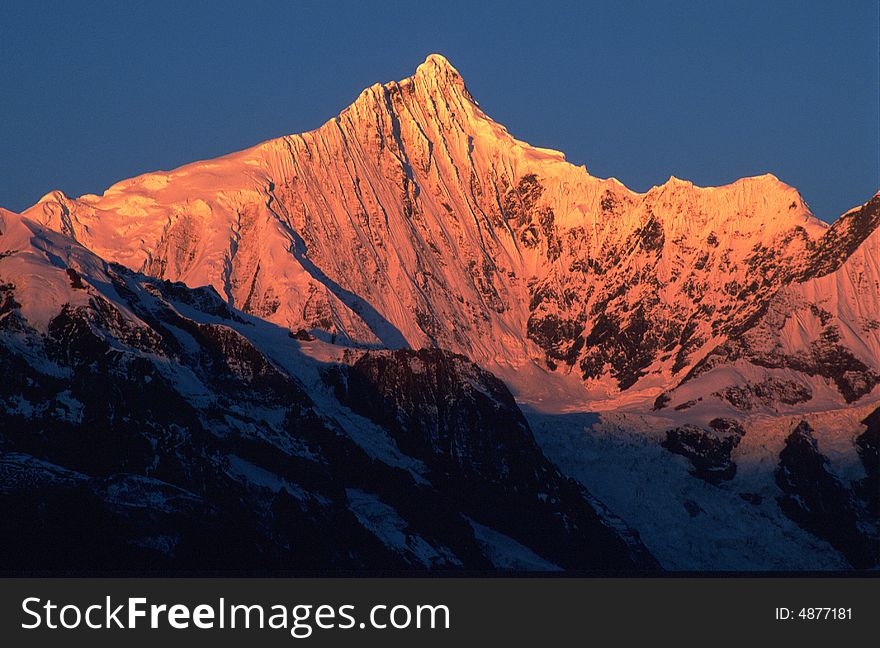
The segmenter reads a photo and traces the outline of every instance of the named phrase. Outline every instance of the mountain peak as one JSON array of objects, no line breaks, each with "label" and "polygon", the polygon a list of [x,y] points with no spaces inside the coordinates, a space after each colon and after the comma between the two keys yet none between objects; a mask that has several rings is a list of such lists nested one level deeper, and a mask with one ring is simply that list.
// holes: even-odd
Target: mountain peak
[{"label": "mountain peak", "polygon": [[[540,362],[579,393],[608,403],[646,377],[636,389],[646,394],[664,381],[679,381],[727,331],[749,323],[753,308],[763,308],[804,266],[827,227],[815,219],[797,192],[767,173],[718,187],[700,187],[676,177],[640,195],[567,163],[562,154],[522,143],[477,107],[457,70],[442,55],[432,53],[408,78],[371,86],[336,117],[312,132],[276,139],[230,156],[119,182],[102,195],[71,200],[54,193],[24,214],[40,225],[67,234],[101,257],[160,278],[195,286],[210,285],[232,305],[291,330],[303,329],[365,347],[440,346],[478,360],[518,382],[531,398],[538,383],[511,370]],[[877,225],[871,220],[823,243],[822,269],[835,268]],[[608,327],[645,332],[625,353],[614,339],[600,337]]]},{"label": "mountain peak", "polygon": [[417,67],[416,75],[448,77],[452,75],[460,78],[460,74],[452,64],[441,54],[433,53],[428,55],[423,63]]},{"label": "mountain peak", "polygon": [[443,56],[439,54],[433,53],[428,55],[426,59],[417,69],[412,79],[417,83],[422,82],[429,88],[434,88],[442,93],[450,90],[466,97],[470,102],[477,103],[466,88],[463,78],[456,68]]}]

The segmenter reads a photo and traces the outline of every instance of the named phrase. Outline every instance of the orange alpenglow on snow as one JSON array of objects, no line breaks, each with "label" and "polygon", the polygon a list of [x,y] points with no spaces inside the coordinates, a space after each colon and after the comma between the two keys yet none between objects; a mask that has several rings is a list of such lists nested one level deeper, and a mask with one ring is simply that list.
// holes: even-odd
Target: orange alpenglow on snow
[{"label": "orange alpenglow on snow", "polygon": [[[443,57],[432,53],[410,78],[369,87],[342,113],[314,131],[277,138],[219,158],[123,180],[99,195],[71,198],[53,191],[23,215],[69,236],[102,257],[153,276],[197,286],[211,285],[233,306],[287,328],[323,332],[339,343],[365,347],[438,347],[462,353],[505,379],[520,399],[552,410],[589,404],[593,409],[679,404],[749,384],[794,384],[811,398],[797,406],[823,408],[877,396],[880,379],[877,197],[829,227],[814,217],[797,191],[768,174],[706,189],[675,177],[643,194],[631,191],[616,179],[601,179],[566,161],[564,154],[518,141],[480,109],[457,70]],[[820,360],[829,345],[853,358],[844,377]]]},{"label": "orange alpenglow on snow", "polygon": [[[339,569],[616,570],[833,570],[877,567],[876,437],[880,408],[880,194],[827,225],[815,218],[797,191],[769,173],[706,189],[674,177],[642,194],[565,161],[564,154],[518,141],[482,111],[453,65],[433,54],[408,79],[369,87],[342,113],[312,132],[281,137],[230,155],[120,181],[99,196],[50,193],[21,215],[0,209],[0,364],[6,377],[0,405],[0,484],[19,521],[2,552],[9,565],[39,568],[69,539],[96,538],[94,564],[106,567]],[[102,513],[75,519],[63,514],[71,502]]]}]

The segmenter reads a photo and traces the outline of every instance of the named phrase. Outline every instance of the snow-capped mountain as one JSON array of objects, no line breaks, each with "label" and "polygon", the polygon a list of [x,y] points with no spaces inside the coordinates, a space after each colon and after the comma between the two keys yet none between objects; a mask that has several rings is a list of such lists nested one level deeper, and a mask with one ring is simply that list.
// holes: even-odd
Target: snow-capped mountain
[{"label": "snow-capped mountain", "polygon": [[636,534],[574,481],[563,477],[541,453],[523,416],[504,384],[466,359],[440,350],[362,351],[354,357],[333,358],[336,350],[319,341],[295,340],[287,330],[233,310],[211,287],[197,289],[148,277],[104,261],[71,240],[8,211],[0,215],[0,357],[4,380],[0,387],[0,497],[4,520],[0,564],[5,569],[261,569],[284,570],[645,570],[657,565]]},{"label": "snow-capped mountain", "polygon": [[691,396],[711,392],[741,409],[751,409],[762,406],[831,407],[838,402],[854,403],[873,393],[880,380],[880,235],[880,197],[875,196],[868,203],[842,216],[795,266],[781,268],[789,275],[783,287],[761,303],[754,315],[708,353],[683,378],[672,398],[664,393],[658,405],[685,405]]},{"label": "snow-capped mountain", "polygon": [[[744,179],[723,187],[702,188],[675,178],[640,195],[613,179],[602,180],[565,161],[563,154],[519,142],[481,110],[456,70],[441,56],[431,55],[410,79],[370,87],[338,116],[313,132],[279,138],[225,157],[118,182],[101,196],[67,197],[54,191],[25,214],[72,237],[101,256],[151,275],[196,286],[211,285],[235,307],[288,328],[314,330],[361,344],[392,348],[434,346],[459,352],[511,380],[517,393],[528,399],[533,366],[578,381],[592,403],[605,398],[616,407],[621,391],[653,397],[684,378],[720,346],[750,329],[785,285],[829,273],[876,228],[876,204],[864,208],[875,214],[843,244],[839,234],[813,216],[797,191],[769,175]],[[878,331],[870,314],[844,324],[859,339],[840,342],[863,364],[853,390],[842,385],[840,399],[870,392],[878,380]],[[859,286],[841,286],[852,296]]]},{"label": "snow-capped mountain", "polygon": [[[273,139],[239,153],[121,181],[102,194],[72,198],[54,191],[10,221],[90,260],[95,272],[72,269],[96,290],[115,285],[108,271],[165,303],[160,312],[193,318],[179,303],[221,318],[266,364],[299,381],[300,390],[355,440],[371,439],[366,419],[394,441],[385,449],[430,464],[438,453],[452,462],[436,469],[446,475],[463,444],[473,453],[489,452],[497,426],[520,429],[509,451],[523,444],[530,459],[502,480],[531,480],[546,468],[541,451],[531,446],[531,428],[549,458],[601,500],[582,494],[599,519],[618,520],[605,505],[641,532],[648,548],[664,566],[688,569],[784,569],[862,567],[877,562],[867,547],[877,535],[870,493],[880,390],[880,201],[877,195],[828,226],[813,216],[798,192],[769,174],[706,189],[675,178],[642,194],[568,163],[563,154],[522,143],[484,113],[453,66],[440,55],[430,55],[410,79],[368,87],[348,108],[315,131]],[[18,313],[41,340],[59,313],[89,307],[90,297],[44,285],[45,266],[4,279],[21,255],[0,261],[0,280],[11,285],[0,312]],[[482,413],[479,444],[456,431],[471,429],[472,411],[461,391],[505,402],[506,424]],[[305,379],[263,346],[263,331],[273,332],[272,350],[291,345],[322,378]],[[818,479],[824,494],[807,493],[797,475],[812,447],[829,479]],[[213,374],[192,390],[191,366],[168,382],[186,400],[217,391]],[[694,544],[731,534],[733,524],[748,534],[749,549],[697,549]],[[851,534],[843,540],[813,517],[838,501]],[[476,520],[478,527],[529,545],[527,531],[507,532],[506,511],[496,520]],[[211,422],[237,417],[229,397],[212,406]],[[190,329],[158,318],[160,341]],[[652,482],[667,484],[652,507],[643,506]],[[524,410],[502,398],[494,374],[506,383]],[[553,558],[531,548],[556,566],[574,565],[559,547]],[[283,416],[263,420],[260,435],[272,436]],[[369,489],[354,485],[354,501],[372,501]],[[118,291],[103,297],[118,305],[129,298]],[[63,339],[83,328],[69,323],[60,330]],[[66,272],[64,255],[46,257]],[[620,521],[619,540],[633,537]],[[142,332],[124,342],[135,349]]]}]

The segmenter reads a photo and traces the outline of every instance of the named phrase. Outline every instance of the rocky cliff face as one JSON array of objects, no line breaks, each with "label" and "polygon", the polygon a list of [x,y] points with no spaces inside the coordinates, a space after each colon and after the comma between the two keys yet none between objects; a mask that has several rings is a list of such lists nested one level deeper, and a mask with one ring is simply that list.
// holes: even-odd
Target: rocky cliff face
[{"label": "rocky cliff face", "polygon": [[[782,317],[791,315],[795,298],[830,322],[821,326],[851,330],[855,339],[792,339],[802,360],[784,364],[798,373],[793,389],[809,390],[809,376],[833,379],[840,399],[851,401],[870,393],[877,379],[878,330],[869,312],[855,313],[798,293],[822,278],[838,274],[836,290],[852,298],[871,289],[874,277],[839,269],[857,250],[876,269],[876,245],[862,245],[877,228],[876,199],[831,229],[813,217],[797,192],[770,175],[743,179],[725,187],[701,188],[675,178],[640,195],[613,179],[602,180],[566,162],[562,154],[521,143],[481,110],[454,67],[435,54],[404,81],[371,86],[337,117],[313,132],[276,139],[222,158],[122,181],[100,196],[71,199],[55,192],[27,212],[31,217],[67,233],[102,256],[157,277],[213,287],[235,307],[288,328],[312,330],[333,339],[386,348],[435,346],[461,353],[515,382],[516,370],[535,366],[585,386],[591,400],[616,398],[622,390],[652,400],[722,354],[726,360],[743,357],[757,367],[783,362],[725,348],[782,308]],[[831,377],[830,358],[847,357],[845,376]],[[529,384],[513,384],[517,393],[528,398]],[[748,380],[725,387],[751,388]]]},{"label": "rocky cliff face", "polygon": [[[0,219],[0,271],[3,309],[0,318],[0,369],[7,378],[0,386],[0,507],[4,520],[0,566],[5,570],[46,569],[166,571],[180,569],[328,571],[347,570],[644,570],[657,565],[635,534],[573,482],[562,477],[542,455],[506,386],[465,360],[441,351],[407,352],[395,358],[394,382],[414,388],[396,394],[401,400],[373,397],[363,368],[388,359],[368,353],[351,366],[318,362],[285,330],[233,310],[212,288],[192,289],[106,263],[67,238],[8,213]],[[305,381],[329,375],[340,398]],[[427,403],[444,404],[443,415],[433,419]],[[404,417],[419,419],[402,429]]]},{"label": "rocky cliff face", "polygon": [[340,401],[388,430],[399,447],[424,463],[432,480],[455,492],[463,510],[524,543],[552,547],[548,556],[558,565],[569,568],[585,567],[605,570],[621,564],[651,564],[652,560],[636,535],[588,495],[575,481],[564,478],[540,451],[527,423],[504,384],[463,357],[436,350],[366,353],[350,365],[335,367],[326,374]]},{"label": "rocky cliff face", "polygon": [[819,451],[809,423],[801,422],[787,438],[776,473],[776,481],[784,494],[780,499],[780,506],[787,515],[829,542],[846,556],[856,568],[874,567],[877,563],[880,544],[876,519],[865,515],[864,503],[859,500],[846,485],[829,472],[826,466],[828,461]]},{"label": "rocky cliff face", "polygon": [[[6,252],[0,263],[0,321],[6,329],[5,363],[23,377],[9,383],[6,413],[19,425],[69,430],[26,451],[19,436],[10,447],[42,461],[87,421],[98,430],[135,419],[148,436],[113,451],[120,462],[138,447],[162,449],[191,427],[201,441],[176,457],[229,454],[212,439],[256,436],[286,448],[319,446],[320,477],[345,488],[318,494],[379,541],[351,555],[358,564],[377,565],[391,555],[403,565],[532,565],[589,568],[650,563],[637,538],[582,487],[598,492],[662,554],[664,564],[688,569],[751,568],[769,555],[768,568],[801,569],[827,553],[826,568],[866,564],[865,555],[817,530],[814,509],[855,492],[876,520],[876,500],[866,496],[876,482],[876,444],[860,422],[880,399],[880,199],[877,195],[828,226],[815,218],[796,190],[769,174],[705,189],[675,178],[642,194],[565,162],[563,154],[520,142],[484,113],[451,63],[433,54],[406,80],[370,86],[343,112],[313,132],[282,137],[227,156],[121,181],[99,196],[50,193],[22,216],[1,211]],[[792,505],[804,485],[798,443],[780,459],[800,420],[809,418],[818,458],[843,489],[825,488],[802,515]],[[577,466],[561,451],[547,464],[506,387],[542,427],[542,449],[557,450],[571,425],[580,435]],[[645,484],[623,489],[644,464],[670,480],[651,511]],[[750,531],[748,553],[696,548],[702,537],[735,537],[737,524]],[[419,505],[394,490],[414,490],[443,512],[443,524],[424,519]],[[271,474],[273,492],[294,477],[249,457],[244,460]],[[70,397],[71,379],[114,398]],[[379,481],[352,481],[348,473],[375,472],[370,461],[384,464]],[[94,480],[97,471],[61,464],[45,470],[78,472]],[[597,448],[630,468],[592,462]],[[143,382],[148,399],[129,412]],[[94,440],[97,455],[116,431]],[[540,528],[554,528],[562,539],[547,540]],[[779,462],[793,469],[776,479]],[[691,533],[687,553],[679,533]]]}]

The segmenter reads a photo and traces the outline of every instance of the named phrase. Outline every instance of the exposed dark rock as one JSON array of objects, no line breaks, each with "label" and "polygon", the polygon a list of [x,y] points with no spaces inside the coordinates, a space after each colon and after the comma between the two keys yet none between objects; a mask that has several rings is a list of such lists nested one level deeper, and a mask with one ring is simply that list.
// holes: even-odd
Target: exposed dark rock
[{"label": "exposed dark rock", "polygon": [[581,336],[585,326],[576,320],[563,320],[554,314],[549,314],[539,317],[534,314],[529,317],[527,325],[527,336],[545,350],[548,358],[565,362],[568,366],[574,364],[584,344],[584,340]]},{"label": "exposed dark rock", "polygon": [[736,408],[745,411],[752,410],[761,405],[771,407],[778,403],[792,405],[809,401],[812,397],[812,392],[808,386],[793,381],[773,379],[768,379],[759,383],[750,383],[740,386],[732,386],[714,394],[728,402]]},{"label": "exposed dark rock", "polygon": [[606,190],[603,195],[600,201],[600,207],[603,211],[608,212],[612,212],[617,203],[613,195],[610,191]]},{"label": "exposed dark rock", "polygon": [[876,566],[880,557],[880,542],[878,538],[876,517],[869,516],[859,505],[856,497],[840,480],[827,470],[827,460],[819,451],[810,426],[803,420],[787,438],[775,475],[777,484],[784,494],[778,498],[779,506],[786,515],[805,529],[826,540],[846,557],[855,568],[864,569]]},{"label": "exposed dark rock", "polygon": [[81,276],[79,274],[75,269],[71,268],[67,268],[66,271],[72,288],[81,290],[85,289],[85,285],[82,280]]},{"label": "exposed dark rock", "polygon": [[634,534],[625,538],[610,528],[588,503],[589,497],[577,483],[562,476],[541,453],[524,418],[504,384],[463,357],[436,350],[404,351],[365,354],[349,368],[340,367],[326,374],[340,401],[389,430],[401,450],[423,461],[430,469],[431,479],[469,515],[530,546],[539,548],[542,556],[562,566],[575,569],[646,568],[655,564]]},{"label": "exposed dark rock", "polygon": [[[121,303],[108,301],[83,280],[89,304],[63,307],[42,336],[23,321],[5,329],[0,356],[0,474],[0,516],[11,522],[0,529],[0,571],[74,568],[87,573],[121,569],[143,573],[186,570],[347,571],[494,570],[493,564],[474,534],[469,518],[514,537],[551,563],[574,569],[644,570],[658,567],[638,538],[576,484],[562,477],[538,450],[523,417],[503,383],[463,359],[441,351],[367,356],[353,368],[340,367],[332,374],[344,378],[344,393],[394,440],[407,461],[428,467],[423,477],[372,456],[332,420],[324,417],[298,380],[261,351],[242,331],[264,325],[263,335],[275,333],[271,325],[255,323],[232,311],[213,290],[196,291],[110,266],[107,270]],[[14,286],[4,286],[5,323],[19,315]],[[376,384],[366,379],[371,367],[390,362]],[[27,359],[15,349],[30,345]]]},{"label": "exposed dark rock", "polygon": [[810,256],[810,263],[803,269],[799,280],[824,276],[836,270],[874,230],[880,227],[880,195],[876,195],[863,206],[839,218],[817,243]]},{"label": "exposed dark rock", "polygon": [[[716,347],[691,369],[682,381],[687,382],[717,366],[744,358],[757,366],[774,369],[794,369],[810,376],[821,376],[832,381],[847,403],[855,402],[872,391],[875,386],[880,383],[880,373],[869,367],[839,341],[839,333],[834,326],[825,327],[819,338],[813,341],[807,349],[793,355],[784,354],[776,350],[769,353],[754,350],[743,335],[745,330]],[[790,381],[768,381],[758,386],[750,386],[717,394],[731,401],[736,406],[745,409],[750,403],[750,392],[761,391],[765,393],[757,399],[771,399],[778,395],[796,404],[806,397],[807,388],[794,386]],[[744,393],[738,389],[749,389]]]},{"label": "exposed dark rock", "polygon": [[867,427],[863,433],[856,437],[855,442],[859,456],[865,469],[866,477],[855,484],[856,490],[866,502],[869,510],[875,516],[880,515],[880,408],[876,408],[862,423]]},{"label": "exposed dark rock", "polygon": [[745,435],[745,431],[741,424],[736,420],[725,418],[714,418],[709,423],[709,427],[719,433],[723,435],[740,439]]},{"label": "exposed dark rock", "polygon": [[683,502],[683,505],[686,510],[691,518],[697,517],[697,516],[705,511],[694,501],[689,499]]},{"label": "exposed dark rock", "polygon": [[827,327],[819,339],[811,345],[809,356],[797,356],[783,359],[782,365],[791,367],[810,375],[819,375],[831,379],[835,384],[847,403],[851,403],[871,392],[876,384],[880,383],[880,374],[855,357],[849,349],[839,343],[839,334],[835,328]]},{"label": "exposed dark rock", "polygon": [[653,405],[653,410],[658,411],[666,407],[671,400],[671,397],[668,393],[664,392],[659,395],[656,398]]},{"label": "exposed dark rock", "polygon": [[665,328],[656,321],[652,321],[644,305],[639,305],[626,319],[605,311],[601,311],[586,338],[585,348],[586,354],[581,361],[580,366],[584,379],[600,377],[606,368],[606,364],[611,365],[610,373],[618,382],[620,389],[624,390],[634,385],[645,373],[646,368],[652,363],[658,351],[668,344],[670,339],[676,336],[676,332]]},{"label": "exposed dark rock", "polygon": [[311,341],[315,340],[315,336],[310,333],[304,329],[298,329],[295,333],[291,331],[290,336],[293,338],[302,341]]},{"label": "exposed dark rock", "polygon": [[738,423],[729,419],[713,419],[710,423],[710,431],[695,425],[688,424],[666,431],[666,439],[660,444],[666,449],[689,459],[694,468],[693,475],[713,484],[732,479],[736,473],[736,465],[731,458],[731,453],[738,444],[745,432]]},{"label": "exposed dark rock", "polygon": [[665,237],[662,225],[652,214],[648,221],[636,232],[636,236],[643,249],[648,252],[661,252],[665,243]]}]

